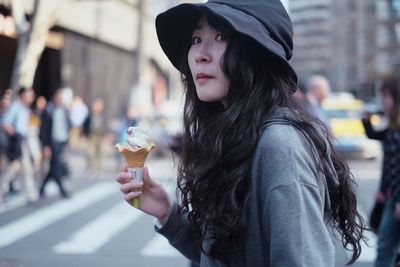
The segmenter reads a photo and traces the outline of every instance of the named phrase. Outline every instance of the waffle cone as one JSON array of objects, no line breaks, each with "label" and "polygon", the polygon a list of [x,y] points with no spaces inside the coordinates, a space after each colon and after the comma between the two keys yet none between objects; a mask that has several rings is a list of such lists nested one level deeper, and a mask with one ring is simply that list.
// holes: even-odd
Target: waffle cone
[{"label": "waffle cone", "polygon": [[148,155],[152,150],[155,147],[154,144],[149,145],[151,146],[136,148],[134,149],[124,145],[117,144],[115,147],[118,151],[121,155],[122,154],[125,160],[127,165],[129,168],[136,167],[144,167],[144,164],[146,159]]},{"label": "waffle cone", "polygon": [[[145,161],[148,155],[155,146],[152,143],[150,146],[137,148],[132,148],[126,145],[116,144],[115,147],[118,151],[123,156],[128,167],[129,168],[143,168],[144,166]],[[140,197],[137,197],[133,199],[132,204],[135,208],[139,208],[140,206]],[[140,189],[136,190],[134,191],[140,191]]]}]

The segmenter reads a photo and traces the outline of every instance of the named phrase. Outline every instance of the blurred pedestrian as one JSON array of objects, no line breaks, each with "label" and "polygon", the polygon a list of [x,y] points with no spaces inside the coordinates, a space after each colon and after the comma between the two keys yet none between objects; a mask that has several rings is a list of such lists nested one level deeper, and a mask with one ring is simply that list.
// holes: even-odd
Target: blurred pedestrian
[{"label": "blurred pedestrian", "polygon": [[6,89],[3,93],[1,97],[0,106],[0,116],[2,116],[8,109],[11,103],[12,99],[12,90],[10,89]]},{"label": "blurred pedestrian", "polygon": [[51,101],[47,106],[45,114],[42,116],[43,120],[41,129],[42,133],[41,134],[43,142],[43,152],[45,157],[50,157],[50,163],[49,170],[42,182],[40,188],[40,196],[41,198],[45,197],[45,188],[49,180],[53,179],[58,186],[61,196],[65,198],[70,196],[64,187],[62,178],[63,178],[66,166],[62,157],[65,147],[69,141],[70,123],[69,116],[67,108],[63,105],[62,96],[62,88],[59,88],[54,94]]},{"label": "blurred pedestrian", "polygon": [[329,126],[329,121],[326,114],[321,105],[324,100],[329,97],[331,91],[330,84],[327,78],[321,75],[312,75],[308,80],[306,84],[306,97],[310,104],[307,107],[309,112],[318,119],[323,122],[327,126]]},{"label": "blurred pedestrian", "polygon": [[[131,107],[128,107],[126,114],[125,122],[125,126],[128,127],[133,127],[138,125],[140,121],[140,117],[139,113],[135,107],[133,106],[129,106]],[[122,131],[125,133],[126,133],[126,131]]]},{"label": "blurred pedestrian", "polygon": [[2,128],[3,122],[3,118],[11,103],[12,97],[12,90],[7,88],[1,97],[0,102],[0,171],[4,170],[5,164],[7,161],[6,155],[6,151],[8,146],[8,135],[3,127]]},{"label": "blurred pedestrian", "polygon": [[127,202],[132,203],[133,198],[141,196],[140,209],[156,218],[156,229],[175,247],[187,257],[203,266],[300,266],[335,267],[335,247],[331,237],[332,227],[340,234],[343,244],[354,251],[349,263],[354,262],[360,254],[360,241],[363,236],[364,222],[357,209],[354,181],[345,162],[335,154],[327,130],[301,110],[293,95],[296,88],[296,74],[288,62],[292,52],[292,32],[291,21],[280,0],[259,1],[223,0],[197,4],[182,4],[159,15],[156,20],[156,29],[161,46],[173,65],[182,73],[185,90],[184,129],[184,145],[178,175],[179,203],[173,203],[163,187],[151,179],[145,168],[143,183],[132,181],[132,177],[125,169],[116,175]]},{"label": "blurred pedestrian", "polygon": [[29,128],[30,106],[34,100],[34,90],[21,87],[18,92],[18,99],[14,101],[4,115],[3,122],[3,127],[9,137],[9,141],[7,151],[7,155],[9,163],[1,178],[0,189],[0,199],[4,200],[4,188],[8,186],[17,176],[18,172],[22,169],[24,174],[22,175],[24,188],[28,202],[34,202],[37,198],[37,192],[34,178],[32,161],[31,161],[27,139]]},{"label": "blurred pedestrian", "polygon": [[46,107],[47,101],[43,96],[39,96],[36,100],[34,106],[31,111],[29,122],[29,127],[28,136],[27,140],[30,153],[32,159],[34,164],[34,168],[37,175],[35,175],[36,177],[40,176],[40,172],[43,158],[42,151],[42,146],[40,138],[40,131],[42,122],[41,117]]},{"label": "blurred pedestrian", "polygon": [[310,102],[307,98],[307,94],[306,79],[305,81],[304,77],[298,77],[297,88],[297,89],[294,94],[294,95],[298,100],[304,108],[305,110],[309,111],[311,103]]},{"label": "blurred pedestrian", "polygon": [[[123,143],[127,135],[127,133],[126,129],[130,127],[134,127],[139,125],[140,119],[141,119],[139,113],[135,107],[133,106],[129,106],[126,111],[126,114],[124,118],[123,119],[123,128],[122,126],[119,130],[124,129],[118,133],[117,141],[118,139],[121,144],[121,142]],[[118,152],[118,158],[121,159],[121,158]],[[120,166],[120,165],[121,164],[117,165]]]},{"label": "blurred pedestrian", "polygon": [[367,135],[369,138],[382,141],[384,154],[383,159],[381,182],[379,190],[376,194],[376,202],[381,203],[385,203],[385,205],[378,229],[378,246],[377,250],[378,254],[375,264],[376,267],[390,267],[394,265],[400,246],[400,77],[391,77],[383,82],[381,87],[382,105],[384,112],[388,119],[389,123],[387,129],[376,131],[371,124],[371,114],[368,112],[362,121]]},{"label": "blurred pedestrian", "polygon": [[83,124],[83,131],[84,135],[87,139],[87,150],[88,168],[93,178],[96,178],[100,173],[102,169],[104,162],[105,150],[104,152],[106,129],[106,120],[104,114],[104,101],[100,98],[96,98],[92,103],[90,112]]},{"label": "blurred pedestrian", "polygon": [[89,110],[87,106],[83,100],[79,95],[75,95],[73,98],[71,105],[69,109],[70,110],[71,132],[70,144],[72,148],[76,148],[80,146],[81,137],[82,135],[82,130],[83,124],[87,116],[88,116]]}]

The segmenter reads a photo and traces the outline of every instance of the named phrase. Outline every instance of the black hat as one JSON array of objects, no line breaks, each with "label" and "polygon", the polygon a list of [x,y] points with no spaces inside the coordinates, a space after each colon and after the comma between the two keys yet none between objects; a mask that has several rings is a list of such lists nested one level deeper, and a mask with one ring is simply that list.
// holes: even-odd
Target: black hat
[{"label": "black hat", "polygon": [[156,28],[159,41],[163,50],[171,62],[179,71],[183,72],[181,64],[183,54],[185,50],[183,37],[194,23],[197,22],[199,12],[205,8],[213,14],[222,18],[237,31],[249,37],[259,43],[270,53],[274,54],[288,69],[292,75],[295,81],[297,81],[297,75],[288,62],[292,56],[293,44],[293,30],[291,21],[285,9],[280,0],[211,0],[206,3],[190,4],[187,3],[176,6],[158,15],[156,19]]}]

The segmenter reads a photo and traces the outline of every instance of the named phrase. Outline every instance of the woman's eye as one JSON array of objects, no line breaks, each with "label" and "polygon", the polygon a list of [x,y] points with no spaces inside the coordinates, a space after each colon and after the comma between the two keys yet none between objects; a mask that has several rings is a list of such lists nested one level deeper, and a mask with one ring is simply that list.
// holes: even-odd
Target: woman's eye
[{"label": "woman's eye", "polygon": [[199,37],[195,36],[196,37],[192,37],[192,44],[197,44],[201,42],[201,39]]},{"label": "woman's eye", "polygon": [[220,34],[217,35],[215,39],[217,41],[225,41],[226,40],[225,35],[224,35],[220,33]]}]

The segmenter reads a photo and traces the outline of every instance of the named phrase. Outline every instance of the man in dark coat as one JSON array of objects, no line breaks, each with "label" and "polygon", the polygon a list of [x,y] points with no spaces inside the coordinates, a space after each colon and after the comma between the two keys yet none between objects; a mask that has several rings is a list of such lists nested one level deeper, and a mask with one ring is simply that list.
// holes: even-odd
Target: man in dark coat
[{"label": "man in dark coat", "polygon": [[50,166],[48,174],[45,177],[40,187],[40,196],[41,198],[45,196],[45,188],[48,181],[52,179],[56,182],[59,188],[61,195],[65,198],[69,196],[69,194],[64,188],[62,181],[62,177],[65,170],[65,165],[62,161],[62,156],[65,146],[68,142],[69,138],[70,123],[67,109],[64,106],[62,100],[62,89],[58,89],[55,93],[51,102],[43,113],[42,118],[41,134],[40,135],[43,146],[44,156],[46,157],[50,157]]}]

